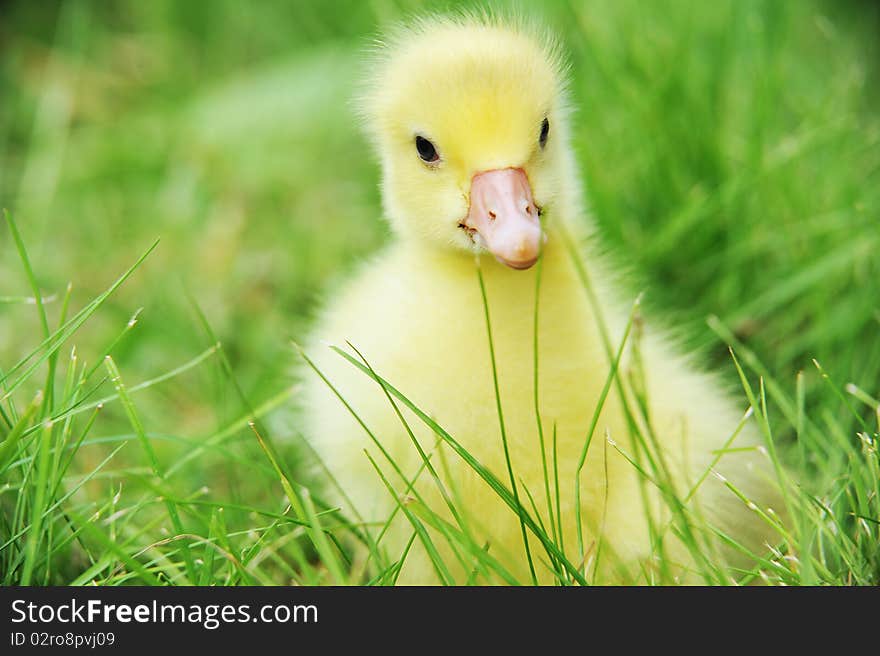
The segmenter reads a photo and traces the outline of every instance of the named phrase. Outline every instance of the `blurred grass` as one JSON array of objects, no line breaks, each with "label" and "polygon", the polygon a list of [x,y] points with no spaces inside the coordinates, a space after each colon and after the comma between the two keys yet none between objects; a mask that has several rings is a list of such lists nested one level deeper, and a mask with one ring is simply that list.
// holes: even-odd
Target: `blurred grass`
[{"label": "blurred grass", "polygon": [[[66,285],[72,281],[71,309],[85,306],[159,237],[158,249],[76,336],[77,353],[93,362],[142,306],[139,322],[112,352],[128,385],[159,376],[212,346],[185,292],[190,291],[213,327],[246,398],[258,405],[291,385],[289,338],[302,336],[320,293],[386,239],[377,187],[379,170],[352,117],[349,102],[364,47],[383,25],[435,3],[385,1],[316,3],[158,2],[5,2],[0,23],[0,203],[15,215],[42,291],[56,299],[46,306],[51,323],[56,323]],[[880,8],[876,3],[754,0],[707,3],[690,0],[627,2],[549,2],[525,6],[558,32],[571,56],[575,144],[600,236],[646,294],[648,310],[676,328],[735,382],[726,347],[705,320],[715,314],[794,397],[796,372],[804,370],[805,406],[834,431],[854,435],[856,420],[838,396],[828,394],[810,360],[815,357],[832,378],[880,396]],[[215,359],[137,395],[138,408],[164,462],[173,463],[204,435],[214,435],[245,414],[239,398]],[[205,453],[182,468],[179,495],[208,486],[232,500],[271,504],[276,491],[245,475],[252,462],[268,463],[243,423],[229,454]],[[0,368],[6,370],[37,344],[41,325],[32,305],[0,301]],[[30,294],[12,239],[0,229],[0,298]],[[97,426],[105,437],[131,432],[123,409],[109,406]],[[93,448],[72,465],[83,473],[96,465],[110,450]],[[103,494],[131,474],[125,468],[92,485]],[[14,398],[23,408],[43,382],[38,375]],[[280,446],[288,461],[296,463],[296,448]],[[130,468],[146,466],[129,451]]]}]

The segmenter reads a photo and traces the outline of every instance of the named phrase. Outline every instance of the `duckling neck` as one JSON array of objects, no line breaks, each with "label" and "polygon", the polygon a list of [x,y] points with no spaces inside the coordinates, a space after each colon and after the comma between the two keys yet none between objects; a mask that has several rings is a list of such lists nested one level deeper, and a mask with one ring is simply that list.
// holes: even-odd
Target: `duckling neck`
[{"label": "duckling neck", "polygon": [[546,242],[542,250],[539,262],[526,270],[516,270],[498,261],[487,252],[476,253],[450,248],[440,248],[423,240],[403,237],[398,240],[398,248],[408,252],[423,266],[443,270],[446,275],[463,274],[471,281],[478,266],[485,278],[502,281],[508,286],[515,288],[520,285],[534,288],[534,277],[540,267],[545,273],[549,271],[575,274],[566,245],[566,240],[572,236],[560,229],[548,229]]}]

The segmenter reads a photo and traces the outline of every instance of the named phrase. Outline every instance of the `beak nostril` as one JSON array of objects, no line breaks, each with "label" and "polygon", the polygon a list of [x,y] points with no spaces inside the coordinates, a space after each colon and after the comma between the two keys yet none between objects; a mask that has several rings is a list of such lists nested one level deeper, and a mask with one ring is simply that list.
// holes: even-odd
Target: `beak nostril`
[{"label": "beak nostril", "polygon": [[488,214],[489,219],[493,221],[497,218],[495,212],[493,211],[489,211]]},{"label": "beak nostril", "polygon": [[526,205],[525,210],[526,214],[530,216],[532,215],[532,209],[530,205]]}]

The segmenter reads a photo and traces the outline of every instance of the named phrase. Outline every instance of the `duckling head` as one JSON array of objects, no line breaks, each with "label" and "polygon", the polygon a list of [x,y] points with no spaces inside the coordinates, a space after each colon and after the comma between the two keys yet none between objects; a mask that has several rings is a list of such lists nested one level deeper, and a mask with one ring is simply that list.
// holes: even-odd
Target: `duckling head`
[{"label": "duckling head", "polygon": [[363,97],[365,124],[379,152],[383,171],[383,200],[387,217],[400,238],[420,240],[438,248],[490,253],[501,263],[515,269],[527,269],[537,261],[546,239],[546,221],[564,186],[567,144],[562,67],[552,42],[528,26],[509,26],[494,20],[445,18],[421,20],[400,33],[382,52]]}]

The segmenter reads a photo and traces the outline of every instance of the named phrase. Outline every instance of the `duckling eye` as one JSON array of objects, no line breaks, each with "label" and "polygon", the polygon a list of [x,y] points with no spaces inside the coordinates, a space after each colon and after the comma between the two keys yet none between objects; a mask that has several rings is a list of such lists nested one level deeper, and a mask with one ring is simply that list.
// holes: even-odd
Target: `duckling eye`
[{"label": "duckling eye", "polygon": [[416,136],[415,143],[420,158],[427,163],[431,163],[439,161],[439,155],[434,145],[428,140],[420,136]]},{"label": "duckling eye", "polygon": [[542,121],[540,134],[539,139],[539,144],[543,149],[546,145],[549,133],[549,122],[547,118]]}]

